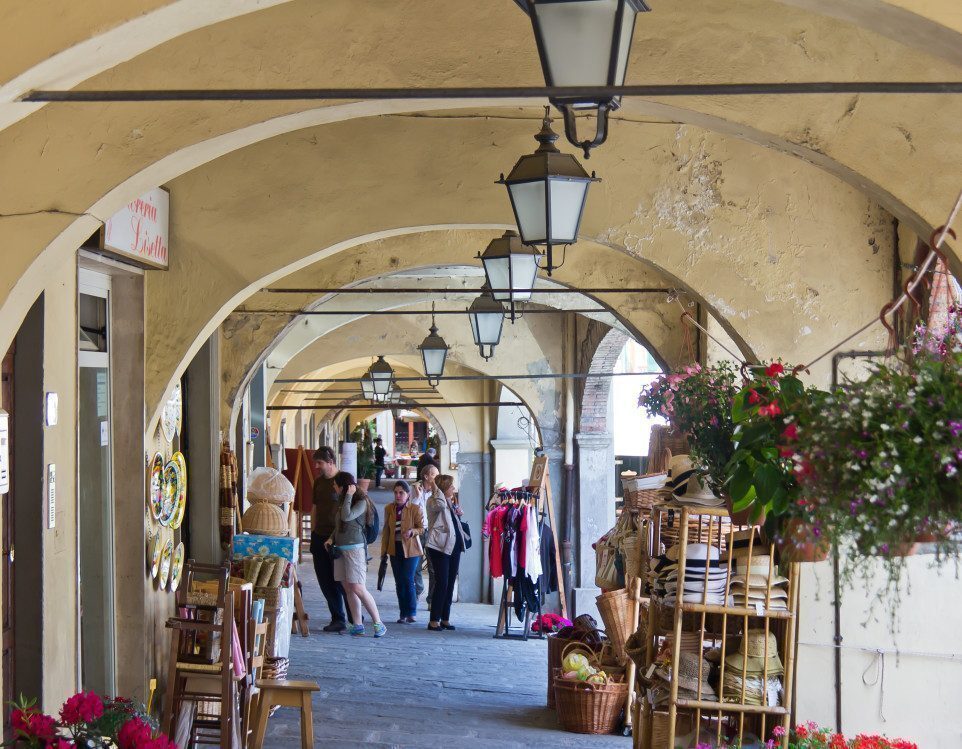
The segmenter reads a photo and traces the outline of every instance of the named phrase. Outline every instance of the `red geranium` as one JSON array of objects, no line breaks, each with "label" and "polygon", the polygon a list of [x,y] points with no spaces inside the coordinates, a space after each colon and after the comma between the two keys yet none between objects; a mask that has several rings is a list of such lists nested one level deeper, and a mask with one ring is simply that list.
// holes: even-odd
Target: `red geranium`
[{"label": "red geranium", "polygon": [[761,401],[761,397],[756,390],[753,389],[749,391],[748,398],[748,403],[752,405],[756,404]]},{"label": "red geranium", "polygon": [[104,704],[102,699],[96,694],[92,692],[80,692],[67,700],[61,709],[60,714],[61,721],[67,725],[76,725],[82,723],[90,723],[100,718],[104,712]]},{"label": "red geranium", "polygon": [[761,406],[758,411],[759,415],[771,417],[773,418],[781,414],[782,412],[778,404],[774,402],[770,404]]},{"label": "red geranium", "polygon": [[15,708],[11,713],[10,719],[12,728],[21,736],[25,738],[50,742],[56,737],[57,725],[55,719],[38,711],[34,708]]},{"label": "red geranium", "polygon": [[784,368],[782,364],[778,362],[774,362],[768,366],[765,370],[766,376],[771,377],[775,377],[784,373]]},{"label": "red geranium", "polygon": [[785,429],[783,430],[782,435],[786,440],[793,441],[797,439],[798,434],[798,430],[796,425],[793,423],[787,425]]}]

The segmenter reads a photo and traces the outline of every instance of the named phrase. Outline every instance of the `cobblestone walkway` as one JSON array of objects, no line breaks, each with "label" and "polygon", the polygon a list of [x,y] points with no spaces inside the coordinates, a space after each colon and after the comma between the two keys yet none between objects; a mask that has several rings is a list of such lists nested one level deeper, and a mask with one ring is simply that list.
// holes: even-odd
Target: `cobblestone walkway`
[{"label": "cobblestone walkway", "polygon": [[[562,747],[630,748],[631,740],[617,736],[584,736],[560,731],[553,711],[546,708],[546,642],[533,639],[527,642],[494,640],[495,606],[455,603],[451,618],[458,628],[455,632],[434,633],[426,630],[427,616],[419,610],[417,625],[397,625],[398,609],[390,568],[381,593],[374,593],[389,635],[376,641],[369,633],[363,639],[321,632],[329,617],[308,557],[300,570],[311,625],[309,638],[292,635],[290,679],[315,679],[322,689],[313,697],[315,746],[336,749],[352,747],[442,747],[469,748]],[[271,717],[264,746],[270,749],[299,749],[298,712],[284,708]],[[369,564],[368,589],[375,591],[377,558]],[[380,507],[389,499],[386,491],[375,496]]]}]

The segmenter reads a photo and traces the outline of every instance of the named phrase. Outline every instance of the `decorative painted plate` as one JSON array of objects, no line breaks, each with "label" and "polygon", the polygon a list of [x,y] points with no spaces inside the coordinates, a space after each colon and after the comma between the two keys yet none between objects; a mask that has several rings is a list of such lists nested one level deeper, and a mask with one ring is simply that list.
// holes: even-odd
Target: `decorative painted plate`
[{"label": "decorative painted plate", "polygon": [[152,514],[155,519],[159,519],[163,504],[164,464],[163,454],[157,452],[150,463],[149,470],[148,503]]},{"label": "decorative painted plate", "polygon": [[175,548],[173,555],[169,586],[171,591],[176,591],[179,586],[183,571],[185,551],[184,543],[180,542]]},{"label": "decorative painted plate", "polygon": [[182,411],[182,394],[179,382],[174,388],[170,397],[166,403],[162,412],[161,419],[161,425],[164,436],[168,443],[172,442],[181,429]]},{"label": "decorative painted plate", "polygon": [[160,530],[155,535],[154,533],[151,549],[150,562],[150,573],[152,578],[157,578],[159,572],[162,552],[162,545]]},{"label": "decorative painted plate", "polygon": [[163,471],[162,498],[162,505],[158,519],[162,525],[169,526],[177,508],[178,498],[182,492],[186,495],[186,488],[182,489],[183,475],[178,464],[170,460],[164,467]]},{"label": "decorative painted plate", "polygon": [[171,567],[173,552],[173,540],[168,540],[163,546],[160,558],[159,571],[159,577],[158,581],[161,589],[167,587],[171,571]]},{"label": "decorative painted plate", "polygon": [[171,462],[176,464],[180,471],[179,491],[176,498],[175,508],[170,521],[170,527],[177,530],[181,525],[183,521],[186,509],[187,493],[187,474],[186,461],[184,455],[178,451],[171,457]]}]

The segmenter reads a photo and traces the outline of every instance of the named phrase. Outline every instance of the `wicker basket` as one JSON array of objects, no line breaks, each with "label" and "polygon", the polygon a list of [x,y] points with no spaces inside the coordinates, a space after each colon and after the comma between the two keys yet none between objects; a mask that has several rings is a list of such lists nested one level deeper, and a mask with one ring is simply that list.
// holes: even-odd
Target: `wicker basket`
[{"label": "wicker basket", "polygon": [[289,536],[289,528],[287,514],[280,505],[275,504],[265,501],[256,501],[244,514],[242,519],[244,530],[255,535]]},{"label": "wicker basket", "polygon": [[639,488],[639,484],[653,476],[664,475],[660,473],[654,473],[641,476],[622,479],[624,509],[632,513],[649,512],[652,505],[661,499],[662,488]]},{"label": "wicker basket", "polygon": [[605,625],[605,630],[615,654],[620,663],[626,658],[625,644],[630,633],[630,607],[631,603],[626,588],[598,595],[596,599],[597,606]]},{"label": "wicker basket", "polygon": [[[656,711],[652,715],[652,725],[650,745],[651,749],[672,749],[668,743],[668,731],[670,724],[668,712]],[[691,733],[693,725],[692,716],[680,711],[676,715],[675,731],[676,743],[678,739]]]},{"label": "wicker basket", "polygon": [[563,729],[570,732],[586,734],[611,734],[618,727],[623,709],[626,705],[628,686],[625,682],[597,685],[584,682],[563,679],[559,668],[554,675],[555,702],[558,719]]},{"label": "wicker basket", "polygon": [[550,709],[555,707],[554,690],[554,673],[561,668],[562,658],[562,652],[568,644],[576,641],[552,635],[548,635],[547,652],[548,675],[547,684],[547,705]]},{"label": "wicker basket", "polygon": [[265,609],[270,610],[275,610],[279,608],[280,604],[280,588],[257,587],[254,591],[254,599],[263,599],[265,603]]}]

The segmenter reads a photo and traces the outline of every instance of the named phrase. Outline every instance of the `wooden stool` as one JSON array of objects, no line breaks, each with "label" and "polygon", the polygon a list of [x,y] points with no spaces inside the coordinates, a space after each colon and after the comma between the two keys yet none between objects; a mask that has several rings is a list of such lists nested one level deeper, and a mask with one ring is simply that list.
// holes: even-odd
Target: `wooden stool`
[{"label": "wooden stool", "polygon": [[302,749],[313,749],[313,730],[311,692],[319,691],[319,687],[315,682],[282,680],[258,680],[257,685],[260,690],[254,722],[253,733],[254,733],[252,749],[262,749],[270,710],[274,706],[280,706],[300,708]]}]

